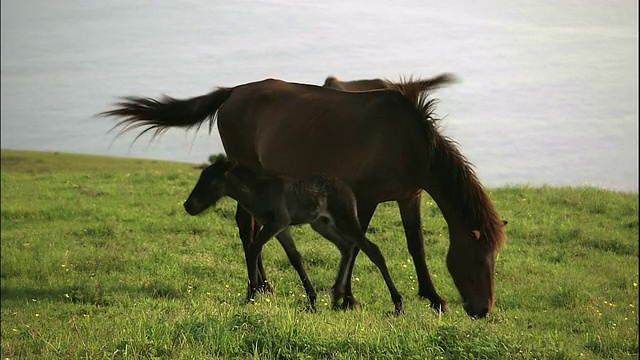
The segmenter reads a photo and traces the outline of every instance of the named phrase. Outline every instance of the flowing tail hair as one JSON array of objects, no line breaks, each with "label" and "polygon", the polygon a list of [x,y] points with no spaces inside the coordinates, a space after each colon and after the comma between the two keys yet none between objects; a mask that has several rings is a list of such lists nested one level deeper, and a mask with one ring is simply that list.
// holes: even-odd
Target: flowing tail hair
[{"label": "flowing tail hair", "polygon": [[135,138],[134,142],[147,132],[152,132],[152,140],[164,133],[170,128],[177,127],[188,129],[194,128],[199,129],[205,121],[209,120],[209,133],[211,133],[216,117],[217,111],[232,93],[233,89],[221,87],[207,94],[183,100],[173,98],[165,95],[159,99],[132,96],[122,97],[120,101],[114,104],[114,108],[96,115],[103,117],[114,117],[122,119],[111,128],[110,132],[119,128],[118,136],[126,132],[137,129],[144,128]]}]

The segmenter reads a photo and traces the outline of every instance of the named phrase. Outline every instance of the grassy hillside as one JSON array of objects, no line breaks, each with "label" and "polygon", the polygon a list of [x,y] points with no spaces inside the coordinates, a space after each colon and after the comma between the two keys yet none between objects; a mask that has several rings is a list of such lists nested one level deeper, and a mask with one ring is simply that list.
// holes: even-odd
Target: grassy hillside
[{"label": "grassy hillside", "polygon": [[354,274],[354,293],[363,306],[359,311],[339,312],[329,310],[329,291],[338,263],[338,250],[304,225],[291,230],[319,296],[317,314],[304,313],[304,290],[277,241],[268,242],[264,250],[265,265],[276,293],[257,297],[255,305],[242,305],[247,280],[243,254],[234,219],[235,202],[227,199],[200,217],[189,217],[181,207],[200,173],[192,164],[65,154],[2,150],[1,227],[1,315],[2,357],[6,359],[83,358],[174,358],[355,359],[359,358],[446,359],[506,358],[511,359],[634,359],[638,358],[638,193],[613,192],[594,188],[510,187],[490,189],[490,195],[504,219],[508,220],[508,244],[498,258],[496,273],[496,308],[486,320],[468,319],[444,262],[448,244],[446,224],[431,198],[424,196],[423,219],[428,262],[437,290],[448,300],[453,312],[439,315],[429,309],[428,302],[417,299],[415,274],[395,203],[381,204],[372,221],[368,237],[381,248],[397,286],[405,298],[405,315],[395,318],[383,315],[393,308],[386,287],[376,267],[364,255],[358,257]]}]

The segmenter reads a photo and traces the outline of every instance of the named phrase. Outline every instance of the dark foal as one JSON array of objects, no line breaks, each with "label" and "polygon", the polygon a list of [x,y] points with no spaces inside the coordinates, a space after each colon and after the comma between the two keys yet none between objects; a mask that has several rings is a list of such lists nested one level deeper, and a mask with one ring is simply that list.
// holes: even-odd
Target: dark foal
[{"label": "dark foal", "polygon": [[310,310],[315,311],[316,293],[303,267],[300,256],[287,229],[289,225],[310,224],[314,230],[337,246],[341,253],[341,265],[333,289],[333,304],[335,308],[344,294],[348,274],[344,265],[352,255],[356,246],[363,251],[380,270],[389,289],[396,314],[402,313],[402,297],[397,290],[390,276],[383,256],[378,247],[367,239],[362,230],[357,215],[355,195],[347,183],[334,178],[318,177],[298,180],[283,176],[271,176],[231,162],[226,159],[218,159],[215,163],[203,170],[198,181],[184,205],[186,211],[191,215],[196,215],[213,205],[225,195],[234,199],[251,214],[262,226],[254,242],[250,245],[246,254],[246,261],[248,266],[249,284],[248,300],[253,298],[261,286],[258,273],[258,258],[264,244],[274,236],[280,241],[302,281],[308,297]]}]

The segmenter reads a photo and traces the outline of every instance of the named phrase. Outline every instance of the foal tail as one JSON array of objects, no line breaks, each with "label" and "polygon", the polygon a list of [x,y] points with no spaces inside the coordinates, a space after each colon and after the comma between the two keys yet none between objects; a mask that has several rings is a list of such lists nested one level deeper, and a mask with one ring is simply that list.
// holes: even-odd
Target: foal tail
[{"label": "foal tail", "polygon": [[145,128],[136,137],[134,141],[147,132],[152,131],[152,140],[172,127],[179,127],[187,129],[195,127],[199,129],[205,121],[209,120],[209,132],[211,132],[216,116],[217,111],[232,93],[233,88],[220,88],[207,94],[192,98],[182,100],[173,98],[165,95],[159,99],[132,96],[121,98],[121,101],[114,104],[114,109],[99,113],[98,116],[106,117],[110,116],[122,119],[109,131],[120,128],[119,135],[128,131],[140,128]]}]

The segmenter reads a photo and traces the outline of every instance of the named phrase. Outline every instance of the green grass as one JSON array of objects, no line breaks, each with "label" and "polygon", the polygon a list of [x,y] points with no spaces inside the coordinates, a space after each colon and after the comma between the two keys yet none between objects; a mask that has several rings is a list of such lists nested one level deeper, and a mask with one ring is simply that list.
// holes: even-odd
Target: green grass
[{"label": "green grass", "polygon": [[158,358],[176,359],[249,358],[272,359],[436,359],[634,359],[638,357],[638,194],[615,192],[594,188],[512,187],[490,189],[490,194],[503,218],[509,221],[507,246],[498,258],[496,272],[496,308],[486,320],[468,319],[444,262],[448,244],[446,224],[430,197],[424,197],[423,214],[427,259],[437,289],[449,302],[453,312],[439,315],[429,309],[429,303],[416,298],[417,284],[395,203],[381,204],[372,221],[368,237],[381,248],[397,286],[405,298],[405,314],[396,318],[383,315],[392,308],[388,292],[376,267],[364,256],[359,255],[354,274],[354,292],[363,306],[359,311],[330,311],[328,292],[337,268],[339,253],[329,242],[318,237],[307,225],[291,229],[311,278],[319,293],[317,314],[302,313],[305,303],[303,288],[277,241],[268,242],[264,251],[265,265],[276,293],[258,296],[254,305],[242,305],[247,278],[242,250],[234,220],[235,202],[226,200],[202,216],[189,217],[181,207],[199,174],[193,164],[51,153],[2,150],[1,324],[2,354],[3,359],[135,359]]}]

